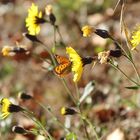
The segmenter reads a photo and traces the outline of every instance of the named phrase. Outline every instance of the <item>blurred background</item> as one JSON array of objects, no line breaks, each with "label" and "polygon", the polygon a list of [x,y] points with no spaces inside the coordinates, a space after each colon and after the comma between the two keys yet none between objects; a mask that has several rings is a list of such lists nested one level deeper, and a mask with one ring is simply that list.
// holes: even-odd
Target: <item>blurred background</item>
[{"label": "blurred background", "polygon": [[[81,56],[94,56],[98,54],[98,52],[114,48],[114,44],[110,40],[106,40],[94,35],[89,38],[82,37],[81,28],[83,25],[88,24],[94,26],[94,27],[108,30],[111,34],[115,38],[125,46],[126,46],[124,35],[120,32],[120,19],[121,3],[119,3],[115,11],[114,10],[118,0],[37,0],[0,0],[0,49],[6,45],[10,45],[15,46],[17,42],[30,48],[36,54],[43,57],[48,57],[42,46],[36,43],[33,43],[23,36],[22,33],[27,31],[25,24],[25,19],[27,15],[28,9],[34,1],[38,5],[40,10],[44,11],[45,6],[52,3],[55,16],[56,16],[56,22],[59,26],[65,44],[73,46]],[[118,140],[140,140],[140,97],[139,90],[134,90],[126,89],[127,86],[134,86],[124,77],[109,65],[102,64],[97,64],[92,70],[92,65],[86,66],[82,77],[78,85],[82,95],[84,88],[89,82],[94,80],[96,84],[96,88],[91,95],[85,102],[83,106],[85,113],[94,124],[96,126],[96,130],[100,137],[109,140],[115,140],[113,134],[119,136]],[[63,106],[73,106],[73,104],[59,79],[52,72],[48,70],[48,65],[37,57],[30,55],[23,55],[11,57],[5,57],[0,54],[0,98],[7,97],[14,103],[18,103],[33,111],[43,123],[48,125],[53,136],[55,136],[56,140],[60,140],[64,135],[63,129],[53,122],[48,113],[46,112],[35,103],[30,101],[20,101],[17,96],[20,91],[24,91],[33,96],[40,102],[50,105],[56,116],[63,122],[65,122],[65,117],[60,115],[60,108]],[[0,139],[5,140],[29,140],[40,139],[32,135],[23,136],[12,132],[11,129],[13,125],[17,124],[23,126],[27,129],[34,127],[32,122],[24,117],[20,114],[15,114],[5,120],[0,120],[0,128],[1,134]],[[140,23],[140,16],[139,12],[140,2],[139,0],[127,0],[124,17],[126,24],[131,32],[134,28],[135,25]],[[39,37],[50,49],[54,47],[53,38],[53,27],[48,24],[43,24],[41,27],[41,32]],[[123,57],[116,60],[124,71],[131,77],[135,77],[133,68],[129,62]],[[79,122],[77,117],[73,117],[71,120],[71,128],[79,137],[82,133],[78,130]],[[57,36],[57,45],[55,50],[57,54],[66,56],[65,51],[65,46],[61,44],[59,36]],[[66,79],[73,94],[75,94],[75,90],[71,75],[67,75]],[[134,52],[134,59],[137,67],[140,68],[139,62],[140,58],[139,52]]]}]

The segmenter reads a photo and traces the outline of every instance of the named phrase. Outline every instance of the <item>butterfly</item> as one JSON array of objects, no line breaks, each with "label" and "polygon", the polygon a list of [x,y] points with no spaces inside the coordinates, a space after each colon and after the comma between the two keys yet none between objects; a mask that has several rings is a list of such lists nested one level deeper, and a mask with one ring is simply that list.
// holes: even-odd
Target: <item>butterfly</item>
[{"label": "butterfly", "polygon": [[60,77],[64,77],[65,76],[71,72],[71,61],[67,58],[63,56],[55,55],[55,57],[57,61],[58,65],[54,68],[54,72]]}]

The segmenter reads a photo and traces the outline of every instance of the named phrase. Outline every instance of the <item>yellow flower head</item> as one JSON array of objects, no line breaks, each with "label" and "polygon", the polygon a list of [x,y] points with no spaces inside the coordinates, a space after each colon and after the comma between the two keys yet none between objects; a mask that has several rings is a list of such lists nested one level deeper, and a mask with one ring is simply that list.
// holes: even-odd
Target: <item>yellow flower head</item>
[{"label": "yellow flower head", "polygon": [[48,15],[49,16],[53,11],[52,5],[48,5],[45,7],[45,11],[46,15]]},{"label": "yellow flower head", "polygon": [[131,40],[130,41],[132,45],[132,50],[134,50],[140,43],[140,25],[138,25],[132,33]]},{"label": "yellow flower head", "polygon": [[1,118],[4,119],[8,117],[11,113],[16,112],[23,111],[23,107],[22,109],[20,106],[12,104],[9,100],[10,99],[4,98],[0,101],[1,107],[1,111],[2,113]]},{"label": "yellow flower head", "polygon": [[72,69],[71,69],[74,74],[73,82],[74,80],[74,82],[78,82],[81,77],[83,70],[83,64],[82,59],[72,47],[66,47],[66,52],[69,56],[70,60],[72,63]]},{"label": "yellow flower head", "polygon": [[40,11],[39,13],[38,8],[33,2],[32,5],[29,9],[28,12],[28,16],[25,21],[26,22],[26,26],[28,29],[30,35],[35,35],[39,34],[40,30],[40,25],[38,25],[45,22],[45,21],[42,17],[42,12]]},{"label": "yellow flower head", "polygon": [[3,119],[9,116],[10,114],[9,110],[9,106],[12,104],[7,98],[3,98],[0,103],[2,105],[1,109],[2,115],[1,114],[2,119]]},{"label": "yellow flower head", "polygon": [[82,27],[83,36],[86,37],[90,37],[91,35],[95,30],[94,28],[88,25],[86,25]]}]

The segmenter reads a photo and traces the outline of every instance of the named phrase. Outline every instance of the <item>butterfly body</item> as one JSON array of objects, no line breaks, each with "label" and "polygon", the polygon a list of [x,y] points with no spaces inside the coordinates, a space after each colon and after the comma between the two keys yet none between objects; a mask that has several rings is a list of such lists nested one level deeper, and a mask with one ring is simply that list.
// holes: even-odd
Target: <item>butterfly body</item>
[{"label": "butterfly body", "polygon": [[71,63],[69,59],[65,57],[57,55],[55,55],[58,65],[54,68],[55,75],[56,74],[60,77],[64,77],[65,76],[71,72]]}]

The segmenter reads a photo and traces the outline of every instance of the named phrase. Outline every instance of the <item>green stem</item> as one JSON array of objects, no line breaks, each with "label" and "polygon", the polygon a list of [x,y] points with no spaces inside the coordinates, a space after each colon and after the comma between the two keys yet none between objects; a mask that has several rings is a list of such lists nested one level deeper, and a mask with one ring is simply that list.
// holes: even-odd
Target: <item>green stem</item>
[{"label": "green stem", "polygon": [[41,43],[43,46],[48,52],[50,56],[54,66],[56,66],[56,61],[53,54],[52,53],[49,49],[47,45],[40,41],[40,45]]},{"label": "green stem", "polygon": [[[27,112],[25,113],[24,111],[23,114],[26,117],[32,120],[33,122],[35,122],[36,124],[39,128],[42,129],[42,127],[40,126],[40,124],[33,118]],[[44,134],[40,134],[40,132],[38,132],[38,135],[41,135],[47,138],[47,140],[50,140],[46,134],[46,131],[44,132],[44,129],[43,132],[44,132]],[[27,113],[27,114],[26,113]]]},{"label": "green stem", "polygon": [[61,79],[61,81],[63,84],[68,94],[71,98],[75,105],[77,105],[77,103],[69,88],[68,87],[66,82],[65,79]]},{"label": "green stem", "polygon": [[58,124],[65,130],[69,132],[70,132],[58,119],[53,113],[48,106],[44,106],[44,105],[36,100],[33,100],[38,104],[51,115]]},{"label": "green stem", "polygon": [[89,125],[92,129],[96,138],[96,140],[99,140],[99,138],[95,130],[95,126],[94,128],[93,124],[91,124],[91,123],[86,117],[84,118],[85,120]]},{"label": "green stem", "polygon": [[133,67],[133,68],[135,71],[138,78],[138,82],[140,82],[140,75],[134,62],[132,56],[131,58],[126,56],[127,55],[124,55],[130,62]]},{"label": "green stem", "polygon": [[59,27],[60,26],[56,25],[54,26],[56,30],[59,35],[59,36],[61,39],[61,40],[65,46],[65,44],[63,38],[59,29]]},{"label": "green stem", "polygon": [[82,114],[82,112],[80,108],[80,105],[79,107],[79,111],[81,120],[82,120],[85,132],[87,139],[90,140],[90,139],[87,129],[86,123],[84,118]]},{"label": "green stem", "polygon": [[[78,106],[79,111],[79,115],[81,119],[82,119],[85,126],[86,127],[86,123],[90,126],[93,131],[96,138],[96,140],[99,140],[99,138],[97,134],[94,126],[93,125],[85,115],[84,116],[81,110],[80,106]],[[89,136],[88,131],[86,129],[88,128],[86,128],[85,127],[85,131],[87,131],[86,134],[87,138],[89,137],[88,134]]]},{"label": "green stem", "polygon": [[140,75],[134,62],[133,59],[132,59],[131,63],[135,71],[138,78],[138,82],[140,82]]},{"label": "green stem", "polygon": [[38,119],[34,117],[33,113],[29,112],[31,111],[25,110],[24,109],[24,113],[23,111],[24,115],[27,115],[25,116],[33,120],[43,131],[46,136],[46,134],[47,132],[47,136],[49,137],[49,140],[53,140],[52,136],[51,136],[44,126],[42,125]]},{"label": "green stem", "polygon": [[87,139],[90,140],[90,139],[87,129],[86,123],[84,119],[82,119],[85,131]]},{"label": "green stem", "polygon": [[79,103],[80,93],[78,87],[78,85],[76,81],[75,83],[75,87],[77,95],[77,100]]},{"label": "green stem", "polygon": [[[77,95],[77,102],[78,100],[77,106],[79,110],[80,116],[82,116],[82,111],[79,105],[79,98],[80,96],[78,86],[76,81],[75,83],[75,87]],[[85,134],[87,138],[87,140],[90,140],[90,137],[88,133],[86,123],[84,119],[82,118],[84,117],[80,117],[83,123],[84,131],[85,129]]]},{"label": "green stem", "polygon": [[110,61],[111,66],[112,66],[117,70],[121,72],[127,79],[138,86],[140,86],[137,82],[130,78],[117,66],[116,66]]}]

